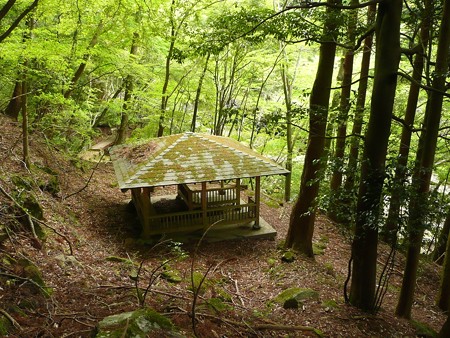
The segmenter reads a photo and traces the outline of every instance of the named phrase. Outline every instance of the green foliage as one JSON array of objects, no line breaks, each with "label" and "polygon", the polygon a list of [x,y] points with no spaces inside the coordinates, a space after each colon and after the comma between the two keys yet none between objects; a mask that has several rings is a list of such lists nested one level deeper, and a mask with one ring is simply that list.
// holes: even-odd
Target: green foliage
[{"label": "green foliage", "polygon": [[100,321],[96,330],[95,337],[121,337],[125,336],[130,337],[145,337],[149,336],[170,334],[171,331],[175,331],[175,328],[173,324],[169,319],[150,308],[143,308],[138,310],[109,316]]}]

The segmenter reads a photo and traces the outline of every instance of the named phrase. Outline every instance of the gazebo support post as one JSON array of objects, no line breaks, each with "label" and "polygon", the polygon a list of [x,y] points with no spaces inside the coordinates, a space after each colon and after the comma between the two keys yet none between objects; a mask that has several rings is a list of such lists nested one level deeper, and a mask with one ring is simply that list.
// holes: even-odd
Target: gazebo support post
[{"label": "gazebo support post", "polygon": [[258,177],[255,177],[255,199],[256,209],[256,213],[255,217],[256,217],[253,227],[253,229],[257,230],[260,229],[259,218],[260,220],[260,176],[256,176]]},{"label": "gazebo support post", "polygon": [[236,205],[240,205],[240,193],[241,189],[240,182],[240,178],[237,178],[236,181]]},{"label": "gazebo support post", "polygon": [[201,198],[202,214],[203,226],[206,231],[207,225],[208,227],[207,210],[207,183],[202,181]]}]

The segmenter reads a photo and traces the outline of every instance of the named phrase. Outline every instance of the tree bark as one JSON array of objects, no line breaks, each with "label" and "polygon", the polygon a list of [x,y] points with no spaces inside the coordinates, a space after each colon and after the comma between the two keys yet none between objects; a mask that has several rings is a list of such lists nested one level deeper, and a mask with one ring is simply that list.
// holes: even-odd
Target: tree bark
[{"label": "tree bark", "polygon": [[376,267],[377,261],[378,227],[381,195],[385,172],[385,162],[390,131],[391,121],[397,81],[397,75],[400,58],[400,26],[402,6],[402,0],[387,0],[379,4],[377,16],[375,70],[370,117],[365,138],[360,182],[357,205],[355,231],[352,247],[352,257],[353,261],[350,294],[349,300],[351,304],[365,311],[373,311],[375,306]]},{"label": "tree bark", "polygon": [[[295,249],[308,256],[313,258],[312,240],[316,211],[316,198],[318,195],[323,160],[324,147],[328,114],[328,110],[336,49],[336,44],[333,38],[336,23],[333,21],[332,14],[336,12],[336,9],[327,8],[327,18],[324,27],[323,38],[328,42],[323,42],[320,47],[319,63],[310,99],[309,135],[300,187],[300,193],[295,203],[290,218],[290,222],[286,242],[286,247]],[[340,3],[340,1],[328,0],[327,3],[331,5]]]},{"label": "tree bark", "polygon": [[432,4],[432,0],[426,0],[424,3],[424,12],[421,24],[420,39],[417,53],[414,58],[413,67],[413,81],[411,82],[404,119],[399,149],[398,161],[396,165],[393,190],[392,189],[387,220],[382,232],[382,240],[392,245],[396,242],[400,216],[400,208],[403,200],[404,182],[406,178],[409,153],[412,133],[420,89],[420,85],[424,66],[424,53],[428,44],[430,36],[430,30],[432,17],[431,12]]},{"label": "tree bark", "polygon": [[446,77],[448,70],[448,64],[447,59],[449,54],[450,40],[450,22],[447,17],[450,17],[450,0],[445,0],[443,10],[438,42],[436,57],[436,62],[432,84],[433,89],[429,95],[429,99],[427,103],[424,128],[422,129],[421,136],[422,149],[419,149],[420,152],[414,174],[413,173],[412,192],[409,207],[408,234],[409,244],[407,252],[406,263],[400,295],[396,310],[396,315],[405,318],[410,318],[415,289],[417,271],[421,247],[428,210],[427,204],[432,171],[433,167],[442,109],[443,97],[446,87]]}]

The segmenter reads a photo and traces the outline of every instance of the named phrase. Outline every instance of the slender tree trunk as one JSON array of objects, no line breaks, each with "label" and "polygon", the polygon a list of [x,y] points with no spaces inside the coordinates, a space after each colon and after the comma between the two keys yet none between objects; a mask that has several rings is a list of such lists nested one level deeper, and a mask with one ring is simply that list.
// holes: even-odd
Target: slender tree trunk
[{"label": "slender tree trunk", "polygon": [[446,246],[450,233],[450,212],[448,212],[443,227],[440,232],[436,243],[436,247],[433,253],[433,260],[438,264],[442,265],[444,260],[444,255],[446,255]]},{"label": "slender tree trunk", "polygon": [[[336,45],[333,38],[336,23],[332,20],[332,13],[336,13],[335,9],[327,8],[327,19],[324,28],[323,37],[328,41],[321,44],[320,49],[319,63],[310,99],[310,114],[308,143],[304,162],[304,166],[300,186],[300,192],[291,214],[290,223],[286,240],[286,247],[295,249],[310,257],[313,257],[312,240],[316,211],[316,198],[318,194],[323,158],[324,147],[331,87],[336,49]],[[340,1],[327,0],[327,4],[339,4]]]},{"label": "slender tree trunk", "polygon": [[372,95],[371,112],[365,139],[360,183],[358,196],[355,232],[352,247],[352,257],[353,261],[351,281],[350,297],[349,299],[351,304],[365,311],[372,311],[375,305],[376,270],[377,260],[378,228],[381,195],[385,172],[385,162],[389,137],[396,88],[398,67],[400,59],[400,28],[402,5],[402,0],[387,0],[379,4],[376,31],[376,49],[374,83]]},{"label": "slender tree trunk", "polygon": [[200,98],[203,82],[207,69],[210,57],[210,53],[208,53],[206,57],[205,63],[201,74],[199,80],[196,92],[196,94],[194,102],[193,114],[191,124],[191,132],[195,132],[196,125],[197,119],[198,109]]},{"label": "slender tree trunk", "polygon": [[[26,167],[29,168],[31,167],[29,152],[29,137],[28,118],[27,95],[27,82],[25,74],[22,83],[22,90],[23,96],[21,100],[22,110],[22,132],[23,154],[23,161]],[[26,67],[26,62],[25,65]]]},{"label": "slender tree trunk", "polygon": [[[98,127],[105,116],[109,109],[108,107],[105,107],[100,114],[95,120],[93,124],[93,127]],[[123,89],[123,85],[122,83],[113,95],[110,100],[113,100],[117,98],[122,91]]]},{"label": "slender tree trunk", "polygon": [[284,98],[286,110],[286,134],[287,154],[285,168],[290,171],[285,177],[284,201],[290,201],[291,197],[292,171],[293,164],[292,162],[293,156],[293,152],[295,141],[295,137],[293,137],[292,128],[292,83],[294,82],[296,70],[297,70],[300,58],[300,52],[297,58],[296,66],[294,75],[290,80],[288,73],[288,66],[287,68],[288,59],[286,53],[285,46],[280,46],[283,51],[283,57],[284,61],[281,66],[281,75],[283,87]]},{"label": "slender tree trunk", "polygon": [[417,271],[422,241],[425,228],[426,218],[428,214],[428,203],[430,181],[435,157],[436,147],[442,110],[443,94],[446,88],[446,77],[448,70],[448,59],[450,43],[450,22],[448,19],[450,16],[450,0],[445,0],[443,10],[436,56],[436,62],[432,86],[435,90],[430,91],[429,99],[427,103],[425,121],[425,127],[422,131],[421,135],[421,139],[423,146],[418,159],[413,179],[412,186],[413,191],[411,197],[409,205],[408,235],[409,243],[407,252],[406,263],[400,295],[396,310],[396,315],[405,318],[410,318],[415,289]]},{"label": "slender tree trunk", "polygon": [[287,77],[286,70],[283,65],[282,71],[283,87],[285,96],[286,116],[286,134],[287,154],[285,167],[289,172],[285,177],[284,199],[286,202],[290,201],[291,197],[292,168],[293,149],[294,145],[292,134],[292,106],[291,99],[292,97],[291,92],[292,88]]},{"label": "slender tree trunk", "polygon": [[410,89],[405,114],[399,150],[398,161],[396,168],[394,180],[394,186],[391,194],[390,203],[387,220],[382,232],[382,239],[386,242],[392,244],[396,241],[400,215],[400,208],[403,200],[404,182],[406,178],[408,161],[412,132],[420,89],[420,85],[424,66],[424,52],[428,44],[430,36],[430,31],[432,16],[431,14],[432,0],[424,0],[424,13],[421,25],[420,39],[419,44],[419,49],[414,59],[413,66],[413,80],[410,85]]},{"label": "slender tree trunk", "polygon": [[83,60],[80,64],[71,80],[71,81],[68,88],[64,94],[64,98],[69,98],[72,94],[76,84],[83,74],[87,64],[87,62],[90,56],[90,51],[98,42],[98,38],[101,33],[103,29],[103,25],[102,21],[100,21],[88,46],[85,55],[83,56]]},{"label": "slender tree trunk", "polygon": [[[371,34],[365,38],[361,63],[360,77],[357,95],[354,120],[351,134],[354,135],[351,139],[349,153],[349,157],[346,171],[347,173],[344,185],[344,196],[353,196],[355,185],[357,168],[358,164],[359,152],[361,142],[361,138],[355,135],[361,135],[362,129],[368,83],[368,78],[370,66],[370,61],[372,52],[373,38],[373,34]],[[368,7],[367,19],[368,23],[373,22],[376,14],[376,5],[374,3]]]},{"label": "slender tree trunk", "polygon": [[[132,98],[133,86],[133,81],[134,81],[133,77],[130,73],[125,80],[125,86],[124,99],[120,126],[119,126],[117,135],[116,144],[121,144],[125,142],[126,136],[126,131],[128,127],[129,115],[129,111],[131,103]],[[135,32],[133,35],[132,44],[130,52],[131,55],[136,55],[138,50],[138,46],[139,34]]]},{"label": "slender tree trunk", "polygon": [[256,122],[257,112],[259,112],[259,104],[264,88],[272,73],[275,69],[283,54],[283,50],[282,52],[281,50],[277,57],[269,71],[269,72],[262,82],[260,87],[259,90],[258,94],[254,111],[252,130],[249,143],[249,147],[251,148],[253,147],[253,143],[256,137],[255,132],[255,128]]},{"label": "slender tree trunk", "polygon": [[[342,193],[341,188],[343,177],[344,161],[345,149],[347,141],[347,131],[348,113],[350,109],[351,91],[351,86],[353,73],[354,55],[354,50],[346,50],[342,67],[343,71],[338,116],[338,124],[336,136],[335,151],[333,159],[334,164],[330,184],[331,203],[328,215],[335,221],[340,222],[348,219],[346,212],[346,207],[342,208]],[[350,21],[348,27],[348,35],[350,43],[354,45],[355,35],[355,30],[357,18],[357,11],[353,11],[350,17]],[[351,4],[354,5],[358,4],[358,0],[352,0]]]},{"label": "slender tree trunk", "polygon": [[157,137],[162,137],[164,133],[164,128],[166,109],[167,109],[168,97],[167,89],[168,87],[170,76],[170,71],[171,61],[175,45],[177,32],[176,29],[174,19],[175,4],[175,0],[172,0],[171,5],[171,16],[170,20],[171,24],[171,28],[170,41],[168,53],[166,57],[165,64],[165,73],[161,97],[160,113],[159,124],[158,130]]}]

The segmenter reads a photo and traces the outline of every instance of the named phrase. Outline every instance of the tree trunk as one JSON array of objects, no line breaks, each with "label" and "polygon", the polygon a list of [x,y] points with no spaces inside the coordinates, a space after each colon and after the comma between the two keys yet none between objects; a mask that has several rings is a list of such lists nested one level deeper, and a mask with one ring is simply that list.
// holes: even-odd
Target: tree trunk
[{"label": "tree trunk", "polygon": [[[19,25],[23,18],[25,18],[33,9],[37,7],[39,0],[34,0],[24,11],[20,13],[14,21],[7,29],[4,33],[0,35],[0,43],[7,38],[18,25]],[[2,8],[0,11],[0,17],[6,15],[14,4],[15,1],[8,1]]]},{"label": "tree trunk", "polygon": [[377,260],[378,228],[381,195],[385,172],[385,162],[390,131],[391,121],[396,88],[398,67],[400,59],[400,26],[402,6],[402,0],[387,0],[379,4],[378,10],[376,32],[376,48],[374,81],[372,95],[371,111],[364,144],[364,149],[358,197],[354,239],[352,245],[352,257],[353,261],[351,281],[350,297],[349,299],[351,304],[365,311],[372,311],[375,305],[376,268]]},{"label": "tree trunk", "polygon": [[436,247],[433,253],[433,259],[437,264],[442,265],[444,260],[444,256],[446,255],[446,246],[450,233],[450,212],[448,212],[443,227],[440,232],[439,235],[436,245]]},{"label": "tree trunk", "polygon": [[171,19],[170,17],[171,27],[170,40],[169,49],[166,57],[165,66],[165,73],[161,97],[160,115],[159,122],[157,137],[162,137],[164,133],[164,128],[166,109],[167,109],[168,95],[167,90],[169,82],[170,76],[170,71],[171,61],[175,45],[176,37],[177,33],[174,20],[175,0],[172,0],[171,5]]},{"label": "tree trunk", "polygon": [[441,281],[437,302],[436,303],[439,308],[444,311],[450,311],[450,240],[447,239],[444,263],[443,266]]},{"label": "tree trunk", "polygon": [[12,96],[5,110],[5,114],[10,117],[16,120],[17,120],[20,113],[20,111],[22,107],[22,84],[20,81],[16,81],[13,92]]},{"label": "tree trunk", "polygon": [[[369,34],[364,41],[363,53],[361,62],[360,77],[356,101],[355,114],[351,135],[353,135],[350,142],[349,157],[346,171],[347,173],[344,185],[344,196],[354,196],[354,191],[358,161],[361,138],[356,135],[361,135],[362,129],[368,83],[368,79],[373,40],[373,34]],[[376,5],[373,4],[368,7],[367,18],[367,22],[370,23],[374,21],[376,10]]]},{"label": "tree trunk", "polygon": [[450,315],[449,313],[447,319],[445,322],[438,335],[438,338],[446,338],[450,337]]},{"label": "tree trunk", "polygon": [[[323,38],[328,42],[323,42],[320,47],[319,63],[310,99],[310,113],[308,142],[305,157],[303,171],[300,186],[300,192],[291,214],[289,227],[286,242],[286,247],[295,249],[308,256],[313,258],[312,240],[316,211],[316,198],[318,194],[323,158],[324,147],[328,114],[328,110],[336,49],[336,45],[333,38],[336,23],[332,20],[332,13],[336,13],[336,9],[327,8],[327,20],[324,27]],[[331,5],[340,3],[340,1],[328,0],[327,3]]]},{"label": "tree trunk", "polygon": [[[126,136],[126,131],[128,127],[129,115],[129,110],[131,102],[133,89],[133,81],[134,81],[133,77],[130,73],[125,80],[125,86],[124,99],[120,126],[119,126],[116,140],[115,144],[121,144],[125,142]],[[133,35],[132,44],[130,52],[131,55],[136,55],[138,50],[138,46],[139,34],[135,32]]]},{"label": "tree trunk", "polygon": [[[27,169],[29,169],[31,165],[30,161],[29,150],[29,134],[28,121],[27,98],[27,86],[26,75],[22,82],[22,90],[23,96],[21,100],[22,109],[22,133],[23,155],[23,161]],[[26,66],[26,62],[25,64],[24,66]]]},{"label": "tree trunk", "polygon": [[410,318],[415,288],[417,271],[422,240],[425,229],[426,218],[428,213],[427,203],[429,195],[429,189],[434,160],[442,110],[443,96],[442,94],[445,90],[445,83],[448,66],[447,58],[449,54],[450,40],[450,22],[447,17],[450,17],[450,0],[445,0],[443,10],[443,14],[440,29],[436,57],[436,62],[432,84],[433,90],[430,92],[429,99],[427,103],[424,128],[421,134],[421,139],[423,146],[418,159],[413,177],[412,188],[413,189],[409,205],[409,218],[408,222],[409,244],[407,252],[406,263],[400,295],[396,310],[396,315],[405,318]]},{"label": "tree trunk", "polygon": [[424,3],[424,12],[421,24],[420,40],[418,46],[419,50],[415,56],[413,64],[413,80],[410,85],[409,93],[402,131],[398,159],[395,172],[393,189],[391,193],[390,203],[387,220],[382,232],[382,240],[393,245],[396,241],[400,220],[400,209],[404,194],[404,182],[406,178],[408,161],[412,132],[420,89],[420,85],[424,66],[424,53],[430,37],[430,29],[432,17],[431,13],[432,1],[426,0]]},{"label": "tree trunk", "polygon": [[64,94],[64,98],[68,98],[71,96],[76,84],[81,77],[86,67],[88,59],[89,59],[90,55],[89,51],[97,44],[99,35],[100,35],[103,29],[103,24],[101,20],[98,24],[93,36],[86,50],[86,52],[84,56],[83,55],[83,60],[80,64],[71,80],[71,81],[68,88]]},{"label": "tree trunk", "polygon": [[[284,201],[289,201],[291,196],[292,166],[293,143],[292,138],[292,124],[291,126],[292,118],[292,84],[289,80],[286,63],[281,63],[281,76],[283,87],[284,99],[286,110],[286,133],[287,155],[285,167],[289,172],[285,177]],[[287,61],[287,57],[285,49],[285,46],[280,46],[281,49],[282,47],[284,60]]]},{"label": "tree trunk", "polygon": [[[109,109],[108,106],[106,106],[95,120],[93,124],[93,127],[98,127],[102,121]],[[113,100],[117,98],[122,91],[123,89],[123,85],[122,83],[110,99],[111,100]]]},{"label": "tree trunk", "polygon": [[198,109],[203,82],[207,69],[210,57],[210,53],[208,53],[206,57],[205,64],[203,68],[203,70],[200,76],[196,92],[195,100],[194,102],[193,115],[191,125],[191,132],[195,132],[197,117]]},{"label": "tree trunk", "polygon": [[[346,208],[342,208],[342,193],[341,188],[343,176],[345,148],[346,144],[348,113],[350,108],[351,90],[352,77],[353,73],[354,55],[354,50],[346,50],[342,67],[343,71],[340,96],[338,119],[338,123],[333,161],[334,162],[332,175],[330,181],[330,188],[331,202],[328,214],[333,221],[341,222],[348,219]],[[348,27],[348,35],[350,44],[354,44],[357,11],[353,11],[350,15],[350,19]],[[354,5],[358,4],[358,0],[352,0],[351,4]]]}]

